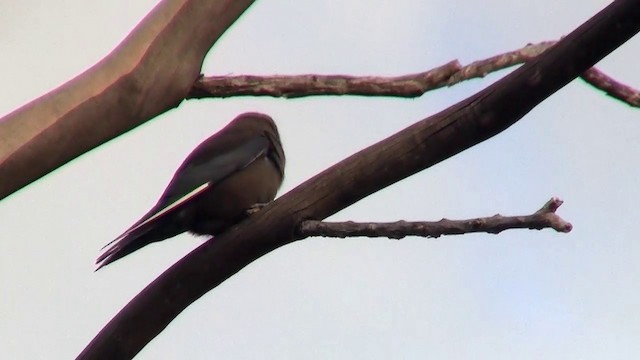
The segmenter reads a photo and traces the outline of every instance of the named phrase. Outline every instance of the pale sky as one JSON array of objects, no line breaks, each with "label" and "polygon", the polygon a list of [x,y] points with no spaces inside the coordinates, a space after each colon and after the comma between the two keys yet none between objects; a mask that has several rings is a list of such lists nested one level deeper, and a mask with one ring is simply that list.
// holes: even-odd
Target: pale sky
[{"label": "pale sky", "polygon": [[[575,226],[570,235],[544,231],[513,230],[497,235],[476,234],[435,239],[308,239],[283,247],[261,258],[193,304],[139,354],[138,359],[634,359],[640,355],[640,247],[637,240],[640,197],[640,119],[639,112],[576,80],[547,100],[507,131],[434,167],[379,192],[332,217],[336,220],[374,221],[459,219],[500,214],[511,215],[532,213],[553,195],[566,200],[558,213]],[[318,97],[290,100],[254,98],[192,100],[78,159],[0,202],[0,356],[7,359],[67,359],[75,357],[110,319],[149,282],[204,240],[186,235],[151,245],[94,274],[94,262],[100,248],[136,221],[154,203],[180,162],[196,145],[241,112],[258,111],[270,114],[279,126],[288,161],[282,194],[356,151],[379,140],[482,89],[508,72],[504,71],[411,100],[355,97]],[[608,1],[588,0],[578,2],[489,0],[481,1],[275,0],[257,1],[214,47],[203,65],[205,74],[267,74],[338,73],[358,75],[398,75],[423,71],[456,59],[464,64],[539,41],[559,39],[605,6]],[[106,56],[153,7],[156,1],[5,1],[0,16],[0,76],[5,90],[0,97],[0,117],[65,82]],[[635,37],[599,64],[603,71],[632,86],[640,87],[640,38]]]}]

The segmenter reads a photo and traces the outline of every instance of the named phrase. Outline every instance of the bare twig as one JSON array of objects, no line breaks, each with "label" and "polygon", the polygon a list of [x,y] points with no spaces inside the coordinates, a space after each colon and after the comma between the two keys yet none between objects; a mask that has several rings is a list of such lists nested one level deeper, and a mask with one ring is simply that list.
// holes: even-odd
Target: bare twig
[{"label": "bare twig", "polygon": [[550,228],[565,233],[572,231],[572,225],[564,220],[554,212],[562,205],[563,201],[557,198],[552,198],[539,210],[533,214],[522,216],[503,216],[498,214],[494,216],[464,220],[454,220],[444,219],[434,222],[412,222],[402,221],[382,223],[328,222],[309,220],[302,222],[299,228],[300,236],[305,237],[312,236],[335,237],[341,238],[362,236],[367,237],[385,237],[393,239],[401,239],[407,236],[417,236],[435,238],[445,235],[455,235],[468,233],[481,232],[496,234],[508,229],[538,229]]},{"label": "bare twig", "polygon": [[[457,59],[425,72],[393,77],[337,75],[324,75],[316,74],[263,76],[247,75],[200,77],[194,84],[187,98],[223,98],[237,96],[266,96],[292,98],[320,95],[348,95],[400,97],[413,98],[421,96],[426,92],[447,86],[451,86],[466,80],[483,77],[490,73],[520,64],[534,58],[555,44],[557,41],[546,41],[535,44],[529,44],[523,48],[473,62],[463,67]],[[591,85],[606,92],[611,96],[635,107],[640,107],[640,91],[616,81],[594,67],[581,76]]]},{"label": "bare twig", "polygon": [[451,86],[466,80],[485,77],[487,74],[520,64],[534,58],[545,51],[556,43],[556,41],[547,41],[534,44],[528,44],[523,48],[508,52],[484,59],[475,61],[463,67],[447,81],[446,85]]},{"label": "bare twig", "polygon": [[606,94],[627,104],[633,107],[640,107],[640,91],[629,86],[621,83],[613,79],[594,67],[582,74],[581,78],[588,83],[601,90],[606,92]]},{"label": "bare twig", "polygon": [[247,95],[252,96],[266,96],[292,98],[316,95],[352,95],[375,96],[418,97],[427,91],[447,85],[447,80],[461,69],[460,63],[455,60],[441,66],[424,72],[394,77],[331,75],[305,74],[301,75],[286,75],[264,76],[245,75],[229,76],[216,76],[202,77],[195,82],[193,87],[187,98],[226,97]]}]

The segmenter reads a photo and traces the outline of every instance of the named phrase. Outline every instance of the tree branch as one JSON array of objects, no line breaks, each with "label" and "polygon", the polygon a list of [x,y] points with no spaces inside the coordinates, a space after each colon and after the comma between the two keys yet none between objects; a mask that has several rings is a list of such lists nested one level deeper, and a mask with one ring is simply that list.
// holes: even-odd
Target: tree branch
[{"label": "tree branch", "polygon": [[503,216],[498,214],[494,216],[464,220],[454,220],[444,219],[434,222],[411,222],[403,221],[379,223],[365,223],[349,221],[345,222],[325,222],[313,220],[302,221],[298,231],[299,236],[303,238],[315,236],[344,238],[349,237],[386,237],[392,239],[401,239],[407,236],[415,236],[435,238],[445,235],[456,235],[469,233],[482,232],[496,234],[508,229],[538,229],[551,228],[558,232],[569,233],[572,229],[572,225],[564,220],[554,212],[563,204],[562,200],[553,197],[539,210],[533,214],[522,216]]},{"label": "tree branch", "polygon": [[[555,44],[557,41],[548,41],[535,44],[530,44],[520,49],[504,53],[463,66],[456,60],[424,72],[392,77],[308,74],[264,76],[247,75],[225,76],[203,76],[196,81],[187,97],[189,99],[212,98],[223,98],[237,96],[264,96],[292,98],[320,95],[350,95],[404,97],[411,98],[420,97],[425,93],[442,87],[454,85],[466,80],[485,77],[487,74],[524,63],[534,58]],[[582,74],[583,79],[593,86],[604,91],[609,95],[634,107],[640,107],[640,91],[616,81],[594,67]]]},{"label": "tree branch", "polygon": [[337,75],[318,75],[314,74],[300,75],[286,75],[264,76],[245,75],[229,76],[216,76],[202,77],[197,80],[187,98],[198,98],[217,97],[222,98],[234,96],[266,96],[292,98],[316,95],[349,95],[382,96],[417,97],[427,91],[447,85],[448,79],[461,69],[460,63],[455,60],[446,64],[425,72],[394,77],[359,76]]},{"label": "tree branch", "polygon": [[135,355],[189,305],[256,259],[279,247],[300,239],[296,231],[303,220],[322,220],[372,193],[448,158],[505,130],[541,102],[640,31],[640,3],[636,0],[617,0],[546,52],[475,95],[439,113],[420,121],[396,134],[353,155],[312,178],[221,235],[203,244],[172,266],[143,290],[112,319],[80,354],[79,359],[129,359]]},{"label": "tree branch", "polygon": [[588,83],[597,88],[603,91],[608,95],[615,99],[619,100],[633,107],[640,107],[640,91],[629,86],[619,82],[608,76],[596,68],[594,67],[582,74],[581,78]]},{"label": "tree branch", "polygon": [[227,28],[240,16],[254,0],[162,0],[152,11],[112,53],[88,70],[65,84],[0,119],[0,200],[84,153],[117,136],[178,105],[188,93],[199,73],[205,55]]}]

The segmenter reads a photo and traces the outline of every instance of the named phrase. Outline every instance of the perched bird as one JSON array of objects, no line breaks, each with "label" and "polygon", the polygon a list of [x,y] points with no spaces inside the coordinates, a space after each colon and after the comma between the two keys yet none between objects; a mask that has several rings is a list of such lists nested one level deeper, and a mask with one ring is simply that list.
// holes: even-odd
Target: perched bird
[{"label": "perched bird", "polygon": [[284,175],[285,159],[277,128],[271,117],[260,113],[245,113],[238,116],[224,128],[201,143],[184,161],[174,175],[168,186],[154,207],[120,236],[105,246],[102,253],[96,260],[97,270],[151,243],[170,238],[187,231],[199,235],[217,235],[242,219],[262,204],[272,201],[283,180]]}]

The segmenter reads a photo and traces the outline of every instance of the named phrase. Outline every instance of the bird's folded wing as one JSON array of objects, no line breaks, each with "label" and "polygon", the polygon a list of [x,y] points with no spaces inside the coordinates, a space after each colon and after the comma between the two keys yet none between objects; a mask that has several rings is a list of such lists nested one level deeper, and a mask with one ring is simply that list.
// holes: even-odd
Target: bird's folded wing
[{"label": "bird's folded wing", "polygon": [[176,173],[168,186],[166,191],[161,197],[158,205],[162,204],[162,208],[169,206],[191,193],[196,189],[206,183],[214,185],[236,172],[248,166],[259,157],[266,155],[270,144],[268,139],[264,136],[256,136],[239,143],[232,147],[226,148],[224,152],[219,152],[215,154],[207,154],[197,153],[193,154],[194,161],[188,160]]},{"label": "bird's folded wing", "polygon": [[[179,169],[156,205],[136,223],[115,239],[103,247],[103,249],[123,238],[135,231],[140,230],[144,227],[185,204],[202,193],[207,189],[234,173],[246,167],[258,158],[265,155],[269,148],[269,140],[263,136],[257,136],[239,144],[223,153],[215,154],[209,158],[198,161],[194,164],[187,163]],[[201,154],[193,154],[197,157],[204,158]]]}]

